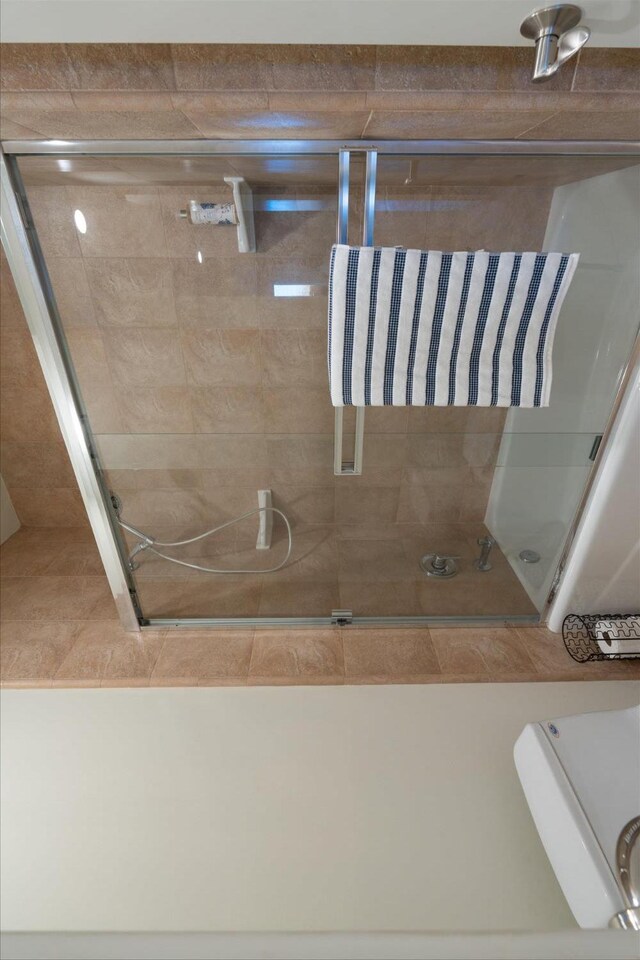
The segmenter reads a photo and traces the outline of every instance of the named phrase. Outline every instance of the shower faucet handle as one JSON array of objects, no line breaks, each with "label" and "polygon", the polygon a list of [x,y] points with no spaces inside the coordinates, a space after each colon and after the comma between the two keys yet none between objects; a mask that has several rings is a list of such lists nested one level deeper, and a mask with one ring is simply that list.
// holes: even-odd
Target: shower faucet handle
[{"label": "shower faucet handle", "polygon": [[495,538],[490,535],[477,538],[477,544],[482,548],[479,556],[474,562],[475,568],[482,572],[487,572],[492,569],[492,565],[489,561],[489,555],[493,546],[496,544]]}]

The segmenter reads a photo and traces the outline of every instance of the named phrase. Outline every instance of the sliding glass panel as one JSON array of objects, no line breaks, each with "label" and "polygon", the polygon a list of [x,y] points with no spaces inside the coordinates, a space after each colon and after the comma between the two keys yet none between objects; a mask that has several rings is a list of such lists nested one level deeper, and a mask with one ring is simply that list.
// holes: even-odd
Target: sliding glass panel
[{"label": "sliding glass panel", "polygon": [[[20,166],[106,482],[118,499],[121,520],[153,541],[187,541],[269,503],[286,516],[292,530],[291,556],[286,525],[280,514],[253,514],[204,538],[176,546],[147,546],[136,553],[134,579],[145,618],[328,616],[339,604],[333,468],[333,413],[327,385],[327,280],[330,249],[336,238],[338,156],[24,158]],[[190,204],[233,204],[233,180],[238,178],[247,232],[255,231],[255,250],[241,253],[237,225],[192,222],[219,212]],[[145,545],[141,535],[124,530],[128,552]],[[182,565],[160,557],[152,549],[180,560]],[[205,572],[194,567],[249,572]],[[276,573],[260,572],[284,564]]]},{"label": "sliding glass panel", "polygon": [[[366,445],[385,445],[397,467],[395,481],[376,490],[376,497],[399,495],[394,525],[410,520],[423,525],[414,555],[435,550],[462,556],[456,578],[424,583],[419,588],[423,613],[440,614],[447,591],[459,597],[459,611],[505,615],[542,610],[638,329],[638,293],[640,169],[637,158],[595,157],[402,157],[380,156],[375,244],[436,250],[539,251],[580,252],[580,263],[560,315],[553,353],[553,382],[550,405],[540,409],[444,407],[378,410],[368,419]],[[478,538],[489,536],[497,541],[490,554],[491,570],[480,572],[472,562],[479,554]],[[365,468],[362,479],[363,488],[375,482]],[[376,548],[383,557],[387,548],[381,536]],[[407,448],[403,458],[402,446],[405,429]]]}]

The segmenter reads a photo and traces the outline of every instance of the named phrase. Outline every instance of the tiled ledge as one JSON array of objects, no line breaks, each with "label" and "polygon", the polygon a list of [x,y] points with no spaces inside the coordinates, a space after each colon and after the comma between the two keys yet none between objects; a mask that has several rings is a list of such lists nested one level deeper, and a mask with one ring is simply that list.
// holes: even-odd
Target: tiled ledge
[{"label": "tiled ledge", "polygon": [[2,44],[2,138],[136,139],[247,138],[445,138],[636,139],[640,134],[638,102],[640,50],[589,48],[541,88],[531,85],[532,51],[524,47],[370,47],[364,46],[88,44]]},{"label": "tiled ledge", "polygon": [[0,139],[21,139],[261,139],[417,139],[452,138],[481,139],[613,139],[632,140],[640,138],[640,113],[636,94],[553,92],[547,99],[530,93],[442,92],[391,91],[331,94],[305,91],[273,93],[246,91],[182,94],[123,92],[100,93],[5,92],[0,98]]},{"label": "tiled ledge", "polygon": [[358,628],[224,630],[175,628],[131,634],[122,631],[90,530],[78,529],[24,528],[0,549],[0,683],[6,687],[218,686],[229,685],[436,683],[640,679],[640,661],[576,664],[566,651],[561,637],[540,627],[518,627],[498,624],[463,628]]},{"label": "tiled ledge", "polygon": [[567,654],[560,637],[542,628],[502,627],[374,630],[357,628],[313,630],[174,630],[144,632],[140,638],[124,633],[116,621],[38,621],[4,621],[2,632],[2,686],[17,688],[85,687],[308,685],[408,683],[412,684],[640,679],[640,665],[629,662],[577,664]]},{"label": "tiled ledge", "polygon": [[[291,90],[357,91],[364,90],[531,90],[532,47],[512,47],[402,46],[259,44],[41,44],[2,44],[2,90],[230,90],[249,89],[270,91]],[[637,70],[640,54],[638,50],[588,47],[545,85],[545,90],[640,90],[640,81]]]}]

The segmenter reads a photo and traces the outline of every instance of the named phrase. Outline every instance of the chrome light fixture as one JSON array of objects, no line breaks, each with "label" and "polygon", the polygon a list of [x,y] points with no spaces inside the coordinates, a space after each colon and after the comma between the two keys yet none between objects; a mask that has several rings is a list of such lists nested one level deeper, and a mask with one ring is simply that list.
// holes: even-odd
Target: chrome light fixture
[{"label": "chrome light fixture", "polygon": [[521,23],[520,30],[522,36],[535,41],[536,56],[532,79],[533,83],[546,81],[558,71],[561,66],[578,52],[587,42],[591,33],[588,27],[579,25],[582,15],[581,7],[571,4],[559,4],[535,10]]}]

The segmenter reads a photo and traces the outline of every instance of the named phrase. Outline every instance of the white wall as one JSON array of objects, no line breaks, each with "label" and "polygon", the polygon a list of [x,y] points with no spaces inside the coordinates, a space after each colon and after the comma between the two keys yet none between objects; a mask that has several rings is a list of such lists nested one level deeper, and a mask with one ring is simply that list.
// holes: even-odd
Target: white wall
[{"label": "white wall", "polygon": [[2,477],[0,474],[0,544],[2,544],[20,528],[20,522]]},{"label": "white wall", "polygon": [[575,927],[539,840],[513,765],[512,746],[526,722],[592,710],[630,706],[639,699],[640,685],[631,683],[572,683],[423,685],[419,686],[2,691],[2,854],[1,912],[4,929],[19,931],[423,931],[427,932],[548,931]]},{"label": "white wall", "polygon": [[542,934],[455,935],[384,933],[362,934],[205,934],[5,934],[0,939],[3,960],[149,960],[391,960],[548,960],[637,960],[636,939],[621,931],[598,931],[568,930]]},{"label": "white wall", "polygon": [[[640,166],[558,187],[554,192],[543,249],[580,253],[580,263],[560,314],[553,350],[553,385],[548,409],[509,410],[487,512],[487,523],[537,607],[542,609],[590,470],[589,452],[596,436],[604,431],[623,369],[628,360],[639,326],[640,279],[637,271],[640,260]],[[524,564],[517,555],[527,547],[536,550],[542,558],[538,564]]]},{"label": "white wall", "polygon": [[[520,36],[519,25],[535,6],[532,0],[116,0],[114,0],[3,0],[0,10],[3,41],[8,42],[74,42],[271,43],[440,44],[530,46],[533,66],[533,44]],[[640,3],[636,0],[581,0],[586,24],[592,28],[591,47],[634,47],[640,40]]]}]

